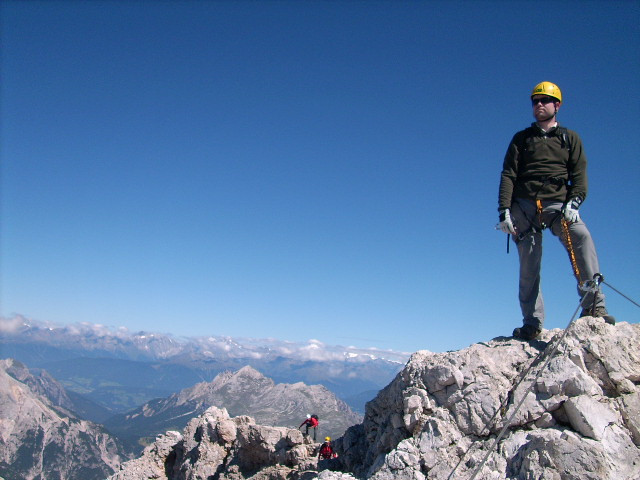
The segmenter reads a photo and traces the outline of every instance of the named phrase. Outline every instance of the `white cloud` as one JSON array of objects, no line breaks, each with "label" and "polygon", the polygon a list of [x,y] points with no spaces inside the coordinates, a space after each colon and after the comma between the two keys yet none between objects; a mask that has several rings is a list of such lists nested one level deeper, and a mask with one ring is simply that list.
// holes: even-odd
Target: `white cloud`
[{"label": "white cloud", "polygon": [[27,320],[23,317],[19,316],[15,316],[11,318],[0,317],[0,332],[12,334],[18,331],[26,325],[28,325]]},{"label": "white cloud", "polygon": [[355,362],[362,363],[377,359],[403,363],[407,361],[409,353],[373,348],[359,348],[352,346],[327,345],[318,339],[310,339],[305,342],[292,342],[287,340],[246,338],[234,338],[226,336],[188,337],[178,338],[168,335],[146,332],[131,333],[127,327],[111,327],[101,324],[94,324],[84,322],[62,326],[31,320],[18,315],[11,318],[0,317],[0,332],[11,335],[29,327],[40,328],[50,327],[73,336],[94,335],[101,338],[117,338],[124,341],[131,341],[142,346],[151,339],[158,344],[171,344],[173,348],[156,350],[156,354],[165,357],[177,354],[185,347],[194,353],[206,356],[215,356],[221,353],[237,358],[250,357],[259,359],[274,355],[316,361]]}]

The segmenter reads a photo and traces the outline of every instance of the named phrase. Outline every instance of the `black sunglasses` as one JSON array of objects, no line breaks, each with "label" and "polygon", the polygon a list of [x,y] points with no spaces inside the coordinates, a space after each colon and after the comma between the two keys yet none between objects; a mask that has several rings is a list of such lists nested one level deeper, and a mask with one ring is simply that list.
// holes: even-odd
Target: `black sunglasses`
[{"label": "black sunglasses", "polygon": [[546,97],[532,98],[531,100],[532,106],[536,106],[538,103],[542,103],[544,105],[557,101],[555,98],[546,96],[548,97]]}]

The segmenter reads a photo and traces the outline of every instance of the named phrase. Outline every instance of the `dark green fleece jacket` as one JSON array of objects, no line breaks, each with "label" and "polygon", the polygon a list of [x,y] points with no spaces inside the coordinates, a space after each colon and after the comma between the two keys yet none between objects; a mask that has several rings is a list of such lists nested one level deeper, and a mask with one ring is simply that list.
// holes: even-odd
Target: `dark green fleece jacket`
[{"label": "dark green fleece jacket", "polygon": [[[499,210],[510,208],[514,197],[565,202],[577,196],[582,201],[586,198],[588,186],[587,175],[587,161],[579,135],[573,130],[553,128],[544,133],[537,124],[533,123],[530,127],[516,133],[510,143],[504,160],[499,189]],[[566,132],[566,138],[563,138],[562,132]]]}]

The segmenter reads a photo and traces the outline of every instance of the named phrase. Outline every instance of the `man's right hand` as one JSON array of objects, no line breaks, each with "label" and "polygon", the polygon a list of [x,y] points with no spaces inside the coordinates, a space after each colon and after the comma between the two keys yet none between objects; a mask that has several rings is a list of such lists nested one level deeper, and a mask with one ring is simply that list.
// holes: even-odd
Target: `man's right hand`
[{"label": "man's right hand", "polygon": [[499,222],[495,228],[500,230],[505,233],[515,235],[516,233],[510,214],[510,210],[508,209],[500,210],[499,215]]}]

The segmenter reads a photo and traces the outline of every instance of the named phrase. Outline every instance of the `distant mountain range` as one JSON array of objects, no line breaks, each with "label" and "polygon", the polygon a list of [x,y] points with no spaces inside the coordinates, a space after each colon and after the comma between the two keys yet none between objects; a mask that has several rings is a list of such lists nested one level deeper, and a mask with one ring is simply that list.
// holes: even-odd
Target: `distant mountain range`
[{"label": "distant mountain range", "polygon": [[182,430],[192,418],[202,414],[211,406],[223,407],[233,416],[248,415],[260,423],[297,429],[308,413],[319,415],[318,440],[328,435],[334,437],[342,435],[347,428],[362,421],[362,417],[356,414],[342,401],[322,385],[307,385],[303,383],[290,384],[276,383],[251,367],[247,366],[236,372],[225,372],[220,374],[211,382],[202,382],[165,398],[153,400],[130,412],[113,417],[105,423],[107,429],[136,449],[141,450],[140,444],[144,445],[152,442],[158,434],[171,430]]},{"label": "distant mountain range", "polygon": [[356,412],[363,413],[365,404],[400,371],[408,357],[406,353],[390,351],[325,345],[313,340],[302,344],[269,339],[238,339],[216,336],[189,338],[178,338],[168,335],[145,332],[131,333],[123,329],[114,329],[87,323],[57,326],[16,316],[11,318],[0,318],[0,357],[17,359],[32,367],[44,368],[70,391],[80,395],[76,402],[84,400],[83,415],[93,421],[102,422],[112,415],[127,412],[157,398],[163,398],[201,382],[210,382],[221,372],[238,370],[249,365],[278,383],[304,382],[309,385],[323,385],[342,399]]}]

